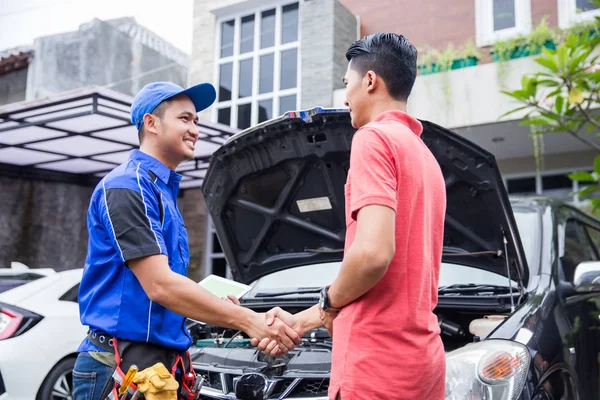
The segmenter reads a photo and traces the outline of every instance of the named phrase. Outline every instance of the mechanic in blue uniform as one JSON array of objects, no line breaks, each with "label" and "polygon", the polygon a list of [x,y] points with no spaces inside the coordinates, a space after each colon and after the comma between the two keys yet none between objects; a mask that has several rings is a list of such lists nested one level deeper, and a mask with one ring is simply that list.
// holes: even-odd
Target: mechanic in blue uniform
[{"label": "mechanic in blue uniform", "polygon": [[176,202],[181,177],[175,170],[181,162],[193,159],[198,133],[196,124],[198,112],[211,106],[217,94],[212,84],[204,83],[185,89],[169,82],[156,82],[147,85],[135,96],[131,108],[131,120],[138,130],[140,149],[132,151],[127,161],[107,174],[97,186],[92,195],[87,217],[89,244],[79,295],[80,316],[82,324],[89,327],[90,331],[79,347],[73,374],[74,400],[98,400],[115,367],[114,338],[118,341],[123,371],[135,363],[140,371],[159,361],[168,366],[176,355],[186,351],[192,342],[186,327],[186,317],[223,327],[242,330],[252,338],[273,338],[289,350],[301,341],[296,332],[279,320],[271,327],[266,325],[265,316],[213,295],[186,277],[189,260],[187,231]]}]

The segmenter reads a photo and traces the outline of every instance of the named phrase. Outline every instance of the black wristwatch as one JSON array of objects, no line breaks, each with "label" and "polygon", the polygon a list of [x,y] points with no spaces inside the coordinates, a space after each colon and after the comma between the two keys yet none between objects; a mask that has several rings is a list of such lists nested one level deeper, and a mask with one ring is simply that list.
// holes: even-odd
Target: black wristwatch
[{"label": "black wristwatch", "polygon": [[338,312],[342,310],[339,308],[334,308],[330,306],[329,296],[328,293],[329,285],[321,289],[319,301],[319,305],[323,311],[328,312]]}]

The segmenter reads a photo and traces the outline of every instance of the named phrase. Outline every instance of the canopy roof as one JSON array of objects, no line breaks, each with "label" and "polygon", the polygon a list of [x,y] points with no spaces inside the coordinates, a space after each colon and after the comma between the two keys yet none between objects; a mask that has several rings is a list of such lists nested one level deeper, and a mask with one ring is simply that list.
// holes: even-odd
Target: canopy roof
[{"label": "canopy roof", "polygon": [[[138,147],[137,131],[130,121],[129,110],[133,98],[105,88],[89,87],[52,96],[44,99],[15,103],[0,107],[0,175],[16,177],[48,180],[87,185],[94,185],[108,172],[126,160],[131,150]],[[221,124],[198,121],[199,137],[195,151],[195,159],[181,164],[177,171],[183,175],[180,188],[200,187],[206,172],[211,154],[238,130]]]}]

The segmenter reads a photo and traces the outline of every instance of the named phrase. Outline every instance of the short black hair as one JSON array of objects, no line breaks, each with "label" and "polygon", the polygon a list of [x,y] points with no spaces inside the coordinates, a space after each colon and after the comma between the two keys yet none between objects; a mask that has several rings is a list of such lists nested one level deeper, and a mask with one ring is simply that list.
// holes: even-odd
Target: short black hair
[{"label": "short black hair", "polygon": [[381,77],[385,83],[389,93],[394,99],[406,101],[411,93],[417,74],[417,50],[404,36],[393,33],[375,33],[353,43],[346,52],[346,58],[351,64],[351,68],[357,71],[362,75],[371,70]]},{"label": "short black hair", "polygon": [[[158,105],[150,114],[154,115],[160,119],[162,119],[164,115],[166,108],[166,106],[170,104],[172,101],[172,99],[167,99],[158,104],[160,105]],[[138,137],[139,143],[141,146],[145,133],[145,129],[143,123],[138,132]]]}]

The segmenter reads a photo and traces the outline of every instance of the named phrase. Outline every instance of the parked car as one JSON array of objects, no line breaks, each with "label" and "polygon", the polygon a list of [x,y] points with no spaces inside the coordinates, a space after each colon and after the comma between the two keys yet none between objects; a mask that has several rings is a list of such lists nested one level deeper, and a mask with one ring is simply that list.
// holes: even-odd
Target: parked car
[{"label": "parked car", "polygon": [[77,292],[83,269],[69,270],[57,272],[51,269],[30,269],[20,263],[13,263],[12,268],[0,269],[0,400],[48,400],[71,399],[72,381],[71,377],[76,355],[75,351],[87,331],[80,323],[77,300]]},{"label": "parked car", "polygon": [[[424,120],[422,138],[441,165],[447,185],[447,208],[438,305],[436,309],[447,359],[445,399],[600,399],[600,222],[569,205],[547,199],[508,199],[495,159],[490,153],[446,129]],[[235,278],[254,287],[242,300],[243,305],[261,312],[277,306],[294,313],[316,304],[319,290],[336,278],[343,252],[345,228],[344,192],[353,130],[347,110],[317,109],[292,113],[256,126],[235,135],[213,154],[202,189],[224,253]],[[204,399],[327,399],[333,342],[323,327],[305,334],[301,345],[283,357],[272,358],[258,352],[241,333],[201,323],[192,330],[198,345],[192,350],[194,369],[205,378],[202,394]]]}]

